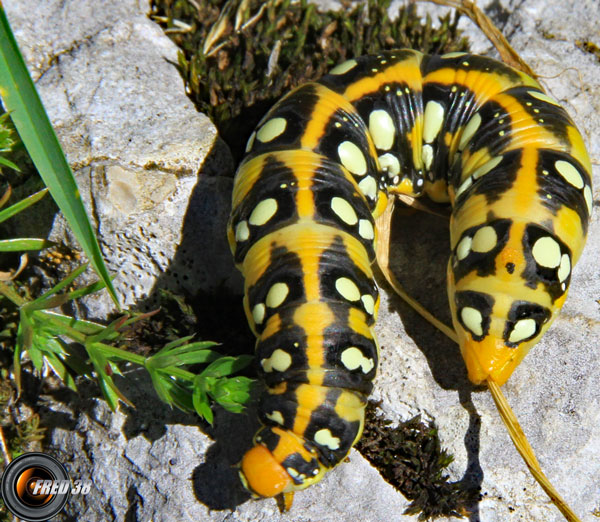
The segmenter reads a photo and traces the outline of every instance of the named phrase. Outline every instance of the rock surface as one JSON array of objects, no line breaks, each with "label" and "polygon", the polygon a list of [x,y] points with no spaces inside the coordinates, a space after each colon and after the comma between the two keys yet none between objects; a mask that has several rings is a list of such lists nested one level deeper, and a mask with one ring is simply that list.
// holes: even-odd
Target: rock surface
[{"label": "rock surface", "polygon": [[[233,166],[209,119],[197,111],[184,92],[183,84],[173,64],[177,62],[177,48],[148,17],[149,4],[140,0],[105,1],[100,12],[94,2],[7,2],[7,13],[25,58],[75,175],[89,213],[93,217],[109,271],[118,274],[114,284],[123,305],[128,306],[148,297],[161,278],[170,286],[196,291],[229,279],[234,272],[225,238],[215,234],[215,223],[221,224],[228,214],[230,182],[227,178],[214,178],[215,173],[232,174]],[[217,237],[204,259],[184,250],[207,235]],[[64,222],[59,218],[54,221],[50,236],[53,240],[74,243]],[[90,315],[103,317],[111,306],[106,296],[89,300]],[[204,218],[189,225],[186,221],[199,215]],[[40,226],[46,230],[48,219],[40,217]]]},{"label": "rock surface", "polygon": [[[218,153],[206,159],[215,142],[215,130],[206,117],[195,111],[171,62],[176,60],[176,48],[146,16],[149,6],[142,0],[105,0],[101,11],[93,1],[5,0],[7,14],[95,219],[111,269],[120,271],[115,285],[127,304],[144,299],[163,278],[192,291],[225,282],[232,287],[239,285],[223,236],[232,180],[209,174],[231,169]],[[53,428],[50,439],[54,451],[66,462],[73,476],[95,480],[91,494],[71,501],[67,513],[80,520],[339,521],[417,520],[401,515],[408,502],[379,476],[357,452],[322,482],[297,496],[293,512],[281,516],[273,501],[245,502],[231,465],[238,461],[253,432],[249,417],[218,414],[214,431],[193,418],[171,411],[157,400],[144,376],[135,374],[122,387],[139,408],[112,414],[89,386],[78,398],[67,392],[48,399],[44,422]],[[530,476],[511,443],[488,393],[470,387],[457,348],[403,305],[384,285],[377,330],[383,354],[374,394],[389,419],[402,420],[418,412],[436,421],[444,445],[455,456],[450,475],[480,486],[483,498],[469,519],[487,522],[563,520]],[[600,344],[600,266],[596,260],[600,245],[600,216],[593,215],[587,247],[574,273],[569,299],[554,325],[503,387],[547,475],[584,522],[594,521],[593,510],[600,508],[600,356],[595,348]],[[559,0],[494,0],[481,3],[517,51],[538,72],[549,91],[563,103],[586,137],[594,167],[594,184],[600,187],[600,144],[591,138],[600,135],[600,61],[576,47],[576,40],[598,42],[599,3],[595,0],[582,0],[573,7]],[[397,217],[393,234],[397,275],[424,304],[448,322],[444,277],[448,247],[444,221],[422,215]],[[470,22],[463,20],[476,52],[488,52],[492,48]],[[424,4],[419,8],[438,14],[442,9]],[[54,237],[67,234],[57,223]],[[97,304],[90,313],[102,314]]]}]

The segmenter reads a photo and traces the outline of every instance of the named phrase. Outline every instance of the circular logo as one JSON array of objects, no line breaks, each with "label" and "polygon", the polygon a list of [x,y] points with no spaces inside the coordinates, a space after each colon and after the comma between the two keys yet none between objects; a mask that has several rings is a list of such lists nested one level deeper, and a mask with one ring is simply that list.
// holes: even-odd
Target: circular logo
[{"label": "circular logo", "polygon": [[26,453],[12,461],[5,469],[0,487],[1,495],[8,510],[16,516],[28,522],[43,522],[59,513],[63,508],[69,497],[71,488],[69,475],[62,464],[51,456],[41,453]]}]

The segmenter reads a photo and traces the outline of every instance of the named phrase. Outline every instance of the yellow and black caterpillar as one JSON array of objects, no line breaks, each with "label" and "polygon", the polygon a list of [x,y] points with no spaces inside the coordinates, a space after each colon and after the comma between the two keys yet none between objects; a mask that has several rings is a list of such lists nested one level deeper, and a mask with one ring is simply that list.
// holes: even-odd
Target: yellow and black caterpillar
[{"label": "yellow and black caterpillar", "polygon": [[379,300],[371,269],[375,256],[375,218],[387,207],[387,194],[426,195],[436,202],[450,201],[452,208],[450,228],[452,250],[448,266],[448,291],[453,321],[471,381],[478,384],[488,379],[501,386],[549,326],[565,300],[572,269],[583,249],[592,205],[591,166],[583,141],[568,114],[529,76],[492,59],[463,53],[428,56],[412,50],[399,50],[348,60],[317,82],[305,84],[281,99],[266,115],[248,141],[247,154],[236,175],[228,234],[235,261],[245,277],[244,309],[257,340],[256,353],[259,372],[266,386],[258,409],[264,426],[255,434],[254,445],[243,457],[240,475],[249,492],[262,497],[294,492],[319,481],[325,472],[339,463],[361,435],[366,401],[377,369],[378,349],[373,332]]}]

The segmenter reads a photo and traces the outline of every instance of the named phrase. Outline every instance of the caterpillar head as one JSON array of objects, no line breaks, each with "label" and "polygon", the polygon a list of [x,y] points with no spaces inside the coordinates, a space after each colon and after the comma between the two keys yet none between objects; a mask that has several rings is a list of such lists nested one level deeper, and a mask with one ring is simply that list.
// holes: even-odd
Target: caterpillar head
[{"label": "caterpillar head", "polygon": [[242,458],[239,474],[243,486],[256,498],[277,496],[282,493],[286,494],[303,489],[321,480],[327,468],[320,463],[316,450],[305,443],[302,439],[292,432],[278,427],[263,427],[256,435],[254,439],[255,444]]},{"label": "caterpillar head", "polygon": [[489,222],[466,230],[458,242],[448,268],[448,290],[454,325],[471,382],[479,384],[490,378],[500,385],[507,380],[532,346],[536,344],[564,303],[570,278],[571,252],[560,239],[538,225],[504,219]]}]

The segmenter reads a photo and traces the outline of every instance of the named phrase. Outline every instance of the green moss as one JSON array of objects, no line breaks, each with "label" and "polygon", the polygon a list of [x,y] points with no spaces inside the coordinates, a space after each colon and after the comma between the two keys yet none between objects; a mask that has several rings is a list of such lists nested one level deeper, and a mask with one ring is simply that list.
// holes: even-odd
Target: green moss
[{"label": "green moss", "polygon": [[478,500],[478,492],[464,489],[460,483],[451,483],[443,472],[453,460],[452,456],[441,447],[436,428],[432,423],[423,423],[418,416],[394,428],[390,427],[391,422],[384,419],[376,414],[377,408],[373,403],[369,403],[366,410],[365,427],[362,438],[356,447],[380,472],[383,478],[404,494],[412,502],[404,514],[419,514],[420,520],[445,516],[468,516],[468,507]]},{"label": "green moss", "polygon": [[[237,158],[241,155],[247,138],[259,120],[273,103],[292,88],[309,80],[321,77],[333,66],[348,58],[395,48],[410,47],[428,53],[439,53],[468,50],[467,40],[460,37],[457,27],[458,16],[442,18],[435,29],[429,16],[424,20],[417,16],[414,4],[401,8],[397,17],[392,21],[388,15],[389,0],[373,0],[337,11],[320,12],[305,0],[273,2],[258,0],[225,3],[225,12],[221,11],[222,0],[193,1],[193,5],[186,0],[153,0],[151,17],[160,24],[180,48],[178,66],[190,97],[201,111],[209,115]],[[219,35],[209,49],[202,49],[211,30]],[[235,30],[236,18],[240,20],[240,28]]]}]

